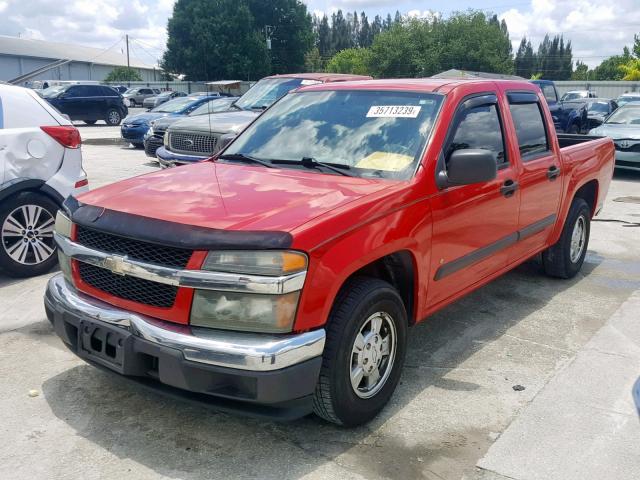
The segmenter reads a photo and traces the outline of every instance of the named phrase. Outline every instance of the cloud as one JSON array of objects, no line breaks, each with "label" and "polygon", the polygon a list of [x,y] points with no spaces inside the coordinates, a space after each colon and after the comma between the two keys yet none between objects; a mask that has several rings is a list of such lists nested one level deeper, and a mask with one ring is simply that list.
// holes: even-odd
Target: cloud
[{"label": "cloud", "polygon": [[574,60],[580,59],[591,67],[598,65],[604,59],[612,55],[620,54],[625,45],[631,45],[640,23],[640,12],[636,0],[619,0],[615,2],[608,0],[574,0],[570,2],[563,0],[532,0],[528,8],[511,8],[498,16],[506,21],[515,51],[523,35],[530,39],[535,49],[546,33],[550,35],[562,34],[566,40],[571,40]]},{"label": "cloud", "polygon": [[117,46],[118,41],[128,34],[132,40],[129,47],[133,56],[144,63],[155,64],[161,56],[166,44],[166,23],[172,12],[174,0],[72,0],[64,2],[53,2],[49,0],[0,0],[0,34],[63,42],[100,48],[122,48],[124,44]]}]

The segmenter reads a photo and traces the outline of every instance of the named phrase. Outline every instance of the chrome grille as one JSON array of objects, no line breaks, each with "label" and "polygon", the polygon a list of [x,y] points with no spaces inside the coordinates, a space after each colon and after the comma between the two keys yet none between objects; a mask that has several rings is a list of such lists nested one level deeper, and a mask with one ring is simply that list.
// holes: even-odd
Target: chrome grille
[{"label": "chrome grille", "polygon": [[215,152],[215,148],[217,144],[217,137],[211,134],[180,133],[174,132],[170,132],[169,135],[170,146],[172,151],[195,153],[206,155],[211,155]]}]

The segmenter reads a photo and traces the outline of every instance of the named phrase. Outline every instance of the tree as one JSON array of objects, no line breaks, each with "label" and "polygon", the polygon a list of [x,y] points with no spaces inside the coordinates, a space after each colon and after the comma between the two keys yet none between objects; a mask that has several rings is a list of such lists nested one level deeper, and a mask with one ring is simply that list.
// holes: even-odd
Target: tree
[{"label": "tree", "polygon": [[331,53],[331,31],[328,20],[328,16],[324,15],[319,25],[318,30],[318,47],[320,55],[323,57],[329,56]]},{"label": "tree", "polygon": [[368,19],[364,11],[361,14],[360,22],[359,43],[358,41],[360,47],[365,47],[365,48],[370,46],[372,41],[372,32],[369,23]]},{"label": "tree", "polygon": [[343,14],[342,10],[338,10],[336,13],[332,14],[332,34],[331,42],[332,50],[334,53],[352,46],[350,33],[349,30],[349,26]]},{"label": "tree", "polygon": [[306,72],[322,72],[324,69],[324,62],[317,47],[313,47],[305,56],[305,66],[304,68]]},{"label": "tree", "polygon": [[113,69],[105,78],[105,82],[121,82],[138,81],[142,81],[143,79],[139,72],[132,68],[121,66]]},{"label": "tree", "polygon": [[589,75],[590,71],[587,65],[579,60],[576,63],[576,67],[573,73],[572,72],[571,80],[585,81],[589,80]]},{"label": "tree", "polygon": [[299,72],[304,68],[305,60],[305,54],[313,47],[313,40],[312,19],[304,3],[299,0],[246,0],[254,20],[254,30],[261,34],[264,43],[265,38],[262,33],[266,24],[274,28],[271,37],[271,50],[268,52],[271,60],[271,73],[284,73]]},{"label": "tree", "polygon": [[632,58],[627,63],[619,65],[619,69],[620,69],[624,75],[622,80],[629,81],[640,81],[640,59],[636,58]]},{"label": "tree", "polygon": [[335,54],[328,63],[326,69],[327,72],[340,73],[345,73],[361,75],[369,75],[370,67],[369,65],[371,54],[370,50],[363,48],[351,48],[349,49],[345,49]]},{"label": "tree", "polygon": [[524,78],[529,78],[534,74],[537,67],[537,61],[530,41],[525,37],[523,37],[516,53],[514,64],[515,70],[515,74]]},{"label": "tree", "polygon": [[631,52],[628,47],[625,46],[622,55],[616,55],[608,58],[601,62],[598,66],[593,69],[592,73],[589,77],[589,79],[598,80],[622,80],[625,74],[619,67],[628,63],[632,58]]}]

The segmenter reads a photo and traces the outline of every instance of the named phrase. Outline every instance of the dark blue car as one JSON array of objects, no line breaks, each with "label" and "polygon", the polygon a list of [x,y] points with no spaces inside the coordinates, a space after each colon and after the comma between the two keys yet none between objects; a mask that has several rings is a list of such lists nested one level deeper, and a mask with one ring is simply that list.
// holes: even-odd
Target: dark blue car
[{"label": "dark blue car", "polygon": [[541,89],[543,94],[547,101],[553,120],[555,128],[558,133],[567,133],[574,134],[585,133],[588,129],[588,113],[585,103],[578,104],[570,102],[564,102],[559,99],[556,87],[554,82],[549,80],[533,80],[530,82],[535,84]]},{"label": "dark blue car", "polygon": [[149,129],[152,121],[169,116],[183,116],[187,115],[203,104],[216,97],[210,96],[188,96],[175,99],[167,102],[147,112],[137,114],[126,117],[123,121],[121,128],[121,135],[122,139],[130,143],[136,147],[142,147],[145,135]]}]

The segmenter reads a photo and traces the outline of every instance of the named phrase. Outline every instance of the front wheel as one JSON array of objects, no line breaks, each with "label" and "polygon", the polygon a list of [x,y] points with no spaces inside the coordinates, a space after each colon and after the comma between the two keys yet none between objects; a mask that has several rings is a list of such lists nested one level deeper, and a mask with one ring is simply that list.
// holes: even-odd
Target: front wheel
[{"label": "front wheel", "polygon": [[23,192],[14,197],[4,201],[0,209],[0,268],[10,275],[18,277],[28,277],[42,274],[47,272],[57,263],[56,247],[53,237],[55,218],[58,207],[55,203],[45,196],[32,192]]},{"label": "front wheel", "polygon": [[115,109],[110,109],[107,113],[107,115],[105,121],[108,125],[112,126],[116,126],[120,124],[121,120],[121,115],[119,111]]},{"label": "front wheel", "polygon": [[339,425],[354,426],[366,423],[377,415],[388,402],[396,387],[400,377],[406,353],[407,316],[404,305],[397,291],[388,283],[375,278],[359,277],[348,282],[337,298],[328,322],[326,343],[321,370],[313,401],[314,412],[323,419]]},{"label": "front wheel", "polygon": [[572,201],[559,241],[543,252],[542,256],[543,266],[546,274],[553,277],[568,279],[574,277],[582,267],[587,251],[590,233],[591,210],[585,200],[581,198],[577,198]]}]

